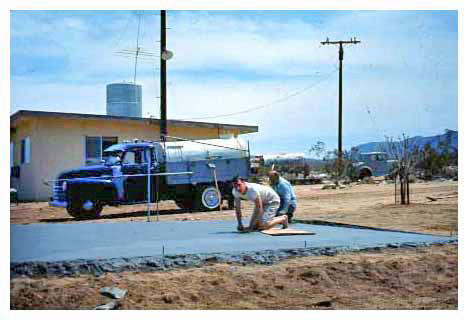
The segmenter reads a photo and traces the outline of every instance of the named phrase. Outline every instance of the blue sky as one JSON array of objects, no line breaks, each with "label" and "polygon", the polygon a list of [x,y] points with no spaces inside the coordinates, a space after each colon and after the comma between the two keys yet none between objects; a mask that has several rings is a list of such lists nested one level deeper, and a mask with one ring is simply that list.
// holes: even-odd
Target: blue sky
[{"label": "blue sky", "polygon": [[[345,148],[365,142],[385,140],[385,136],[441,134],[445,128],[458,130],[457,80],[458,74],[457,11],[167,11],[167,48],[175,53],[168,63],[168,118],[175,119],[254,125],[259,125],[259,133],[247,135],[254,153],[304,152],[317,141],[323,141],[330,150],[337,145],[338,63],[337,47],[319,45],[328,37],[332,40],[344,40],[355,37],[363,43],[345,47],[343,77],[343,143]],[[105,87],[108,83],[133,80],[134,60],[116,55],[118,51],[135,48],[139,12],[141,16],[140,48],[158,55],[159,46],[159,11],[11,11],[10,44],[11,114],[20,109],[105,114]],[[136,82],[143,85],[143,116],[159,116],[159,78],[158,61],[139,60]],[[233,116],[223,115],[247,111]]]}]

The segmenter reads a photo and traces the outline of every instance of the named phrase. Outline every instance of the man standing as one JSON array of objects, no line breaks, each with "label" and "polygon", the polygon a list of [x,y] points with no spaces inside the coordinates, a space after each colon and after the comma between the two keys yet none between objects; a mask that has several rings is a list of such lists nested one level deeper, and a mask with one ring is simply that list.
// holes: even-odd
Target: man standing
[{"label": "man standing", "polygon": [[[232,191],[235,201],[236,216],[238,223],[238,230],[245,232],[269,229],[278,224],[282,224],[284,229],[288,227],[288,219],[287,215],[275,217],[275,215],[280,204],[280,198],[271,187],[253,183],[249,183],[240,178],[235,178]],[[251,219],[250,224],[246,229],[242,224],[241,199],[248,200],[254,202],[255,206]]]},{"label": "man standing", "polygon": [[294,212],[297,206],[296,199],[293,189],[289,181],[281,177],[277,171],[272,170],[269,173],[270,184],[279,196],[281,201],[280,206],[278,210],[278,215],[286,214],[288,217],[288,222],[291,222]]}]

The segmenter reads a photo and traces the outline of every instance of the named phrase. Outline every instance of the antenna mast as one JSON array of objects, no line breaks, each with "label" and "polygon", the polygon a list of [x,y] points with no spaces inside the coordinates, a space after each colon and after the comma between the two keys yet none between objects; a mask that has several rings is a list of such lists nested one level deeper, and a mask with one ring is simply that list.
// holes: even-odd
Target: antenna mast
[{"label": "antenna mast", "polygon": [[141,22],[141,11],[138,16],[138,27],[137,31],[136,48],[135,56],[134,75],[134,84],[136,84],[136,80],[137,66],[138,58],[140,50],[139,43],[140,28]]}]

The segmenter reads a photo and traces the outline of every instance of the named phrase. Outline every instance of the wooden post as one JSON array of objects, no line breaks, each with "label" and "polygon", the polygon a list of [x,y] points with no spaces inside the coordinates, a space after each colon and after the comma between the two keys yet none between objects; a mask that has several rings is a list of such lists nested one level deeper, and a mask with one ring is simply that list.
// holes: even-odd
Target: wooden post
[{"label": "wooden post", "polygon": [[406,185],[407,199],[406,204],[408,204],[409,206],[410,202],[410,196],[409,181],[409,175],[407,175],[406,180]]},{"label": "wooden post", "polygon": [[400,172],[400,196],[401,204],[405,204],[406,202],[405,187],[404,174]]}]

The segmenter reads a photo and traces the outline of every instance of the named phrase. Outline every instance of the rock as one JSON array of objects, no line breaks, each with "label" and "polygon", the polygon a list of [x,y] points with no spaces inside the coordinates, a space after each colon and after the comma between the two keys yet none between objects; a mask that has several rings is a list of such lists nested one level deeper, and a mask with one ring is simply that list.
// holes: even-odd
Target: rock
[{"label": "rock", "polygon": [[123,298],[127,294],[127,290],[125,289],[120,289],[116,287],[105,287],[99,290],[99,292],[103,295],[109,297],[113,299],[119,299]]},{"label": "rock", "polygon": [[119,301],[117,300],[113,300],[105,304],[98,305],[95,309],[96,310],[114,310],[118,308],[119,306]]},{"label": "rock", "polygon": [[335,306],[334,305],[333,301],[329,300],[325,301],[321,301],[314,304],[314,306],[319,307],[331,308]]}]

